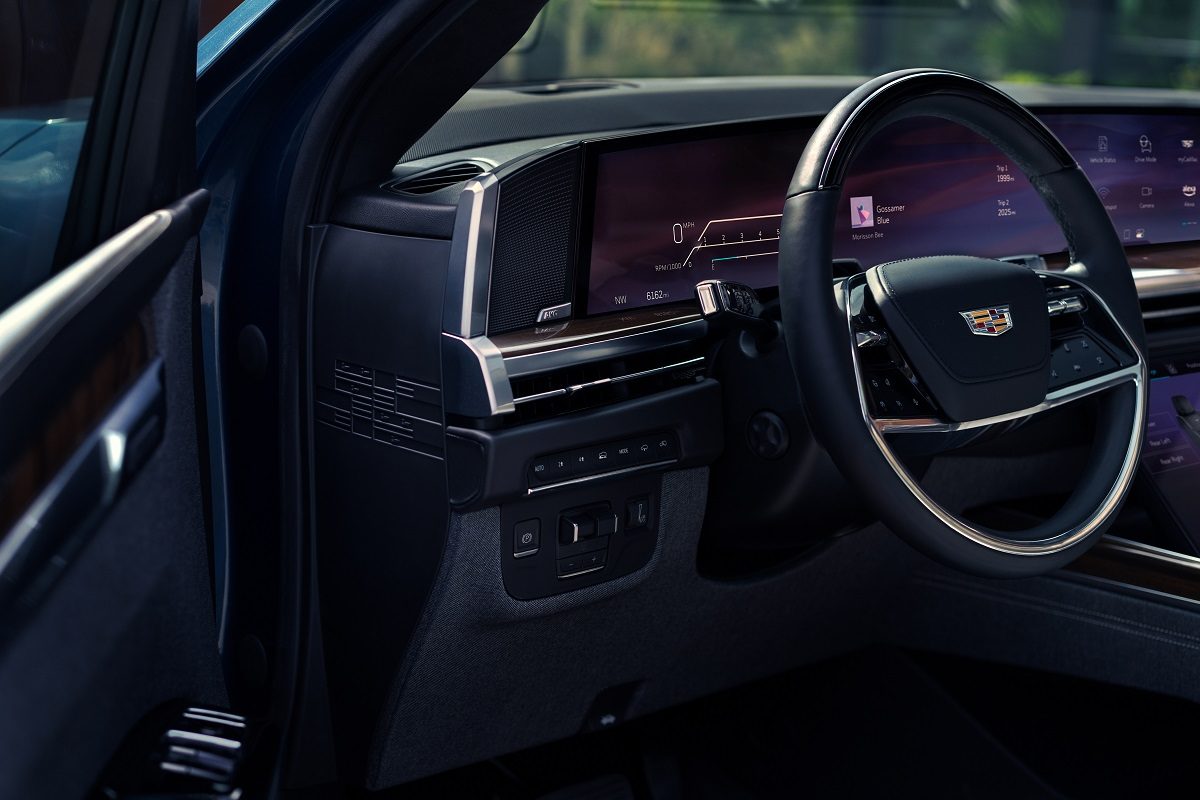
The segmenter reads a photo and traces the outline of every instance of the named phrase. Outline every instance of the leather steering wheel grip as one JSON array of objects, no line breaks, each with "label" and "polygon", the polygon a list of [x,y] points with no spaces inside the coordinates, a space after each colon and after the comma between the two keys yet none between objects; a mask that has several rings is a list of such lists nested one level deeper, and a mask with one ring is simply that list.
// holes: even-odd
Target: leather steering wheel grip
[{"label": "leather steering wheel grip", "polygon": [[[917,69],[889,73],[865,83],[842,100],[819,125],[800,158],[786,199],[782,221],[779,264],[780,303],[788,351],[814,433],[845,476],[863,495],[890,528],[923,553],[959,569],[992,577],[1020,577],[1044,573],[1069,563],[1089,547],[1110,524],[1129,484],[1126,480],[1112,509],[1114,465],[1126,460],[1131,436],[1141,436],[1137,409],[1144,409],[1145,382],[1130,382],[1099,396],[1101,417],[1090,468],[1062,509],[1027,538],[980,529],[981,537],[968,537],[946,523],[908,486],[863,418],[841,288],[831,292],[834,230],[842,202],[842,182],[856,155],[878,130],[901,119],[930,116],[957,122],[979,133],[1010,157],[1027,175],[1064,231],[1074,266],[1069,274],[1098,293],[1139,349],[1144,349],[1144,335],[1136,291],[1122,246],[1095,191],[1068,151],[1033,115],[1001,91],[968,76],[939,70]],[[1030,547],[1044,534],[1071,530],[1077,521],[1088,522],[1062,546]],[[1092,520],[1088,515],[1106,507],[1109,512]]]}]

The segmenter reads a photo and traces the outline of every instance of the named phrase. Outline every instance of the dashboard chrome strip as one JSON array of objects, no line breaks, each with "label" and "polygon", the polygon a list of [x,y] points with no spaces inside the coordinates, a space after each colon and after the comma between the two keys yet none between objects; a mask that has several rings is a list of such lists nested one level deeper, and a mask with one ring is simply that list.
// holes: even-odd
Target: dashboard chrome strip
[{"label": "dashboard chrome strip", "polygon": [[1200,305],[1190,305],[1165,309],[1143,312],[1143,320],[1163,319],[1178,316],[1200,314]]},{"label": "dashboard chrome strip", "polygon": [[505,355],[504,360],[511,378],[535,374],[578,364],[584,361],[594,361],[694,341],[703,337],[707,331],[707,322],[697,316],[679,322],[646,330],[614,331],[611,337],[554,349],[524,354]]},{"label": "dashboard chrome strip", "polygon": [[485,417],[515,412],[510,382],[500,352],[487,336],[465,338],[443,333],[444,346],[442,350],[445,408],[447,412],[474,417]]},{"label": "dashboard chrome strip", "polygon": [[1193,556],[1114,536],[1105,536],[1102,541],[1105,549],[1155,561],[1166,563],[1174,566],[1196,571],[1200,577],[1200,558]]},{"label": "dashboard chrome strip", "polygon": [[462,338],[468,338],[485,335],[495,223],[499,197],[499,182],[493,173],[486,173],[468,182],[460,195],[449,259],[449,265],[443,315],[443,331]]},{"label": "dashboard chrome strip", "polygon": [[1092,550],[1065,568],[1061,577],[1137,593],[1156,599],[1182,603],[1192,607],[1200,605],[1200,558],[1115,536],[1104,535]]},{"label": "dashboard chrome strip", "polygon": [[633,466],[605,472],[533,487],[527,489],[527,496],[567,486],[573,486],[607,478],[638,472],[656,469],[676,463],[675,459],[670,459],[661,461]]},{"label": "dashboard chrome strip", "polygon": [[617,384],[691,366],[702,366],[705,362],[705,357],[699,356],[695,358],[634,372],[601,379],[529,395],[514,397],[513,402],[518,405],[538,400],[569,395],[606,385]]},{"label": "dashboard chrome strip", "polygon": [[571,392],[571,387],[565,387],[541,392],[529,395],[515,396],[513,400],[515,405],[519,405],[536,401],[566,396]]},{"label": "dashboard chrome strip", "polygon": [[1150,298],[1165,297],[1193,292],[1200,292],[1200,269],[1182,268],[1177,269],[1167,268],[1133,268],[1132,273],[1139,298],[1145,299]]},{"label": "dashboard chrome strip", "polygon": [[604,569],[604,565],[593,567],[591,567],[571,573],[561,574],[556,577],[561,580],[576,577],[599,571]]},{"label": "dashboard chrome strip", "polygon": [[485,173],[467,183],[460,195],[450,252],[443,309],[443,336],[446,343],[442,349],[445,407],[447,412],[476,417],[485,417],[515,412],[510,384],[501,353],[486,335],[487,310],[489,300],[492,251],[499,196],[499,182],[493,173]]},{"label": "dashboard chrome strip", "polygon": [[[1146,414],[1147,366],[1139,348],[1102,298],[1083,285],[1078,285],[1110,318],[1123,335],[1130,350],[1139,356],[1132,377],[1125,375],[1115,385],[1131,381],[1135,384],[1136,397],[1129,444],[1117,476],[1100,506],[1091,517],[1076,527],[1049,538],[1036,541],[1025,541],[1008,539],[968,524],[946,510],[925,491],[892,450],[877,422],[870,413],[854,338],[852,288],[855,276],[842,281],[842,287],[848,345],[863,422],[885,460],[912,495],[943,524],[966,539],[992,550],[1012,555],[1037,556],[1052,554],[1066,549],[1091,535],[1114,513],[1131,485],[1137,469],[1139,434],[1143,429]],[[1095,393],[1097,389],[1079,397]]]}]

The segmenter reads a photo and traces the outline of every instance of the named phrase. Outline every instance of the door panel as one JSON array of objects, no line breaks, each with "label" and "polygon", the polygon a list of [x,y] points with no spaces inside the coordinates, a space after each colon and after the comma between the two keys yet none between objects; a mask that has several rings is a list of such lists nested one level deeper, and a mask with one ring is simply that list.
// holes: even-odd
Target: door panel
[{"label": "door panel", "polygon": [[[166,703],[225,705],[202,479],[208,472],[197,431],[203,417],[195,364],[196,236],[209,200],[194,184],[195,3],[190,0],[0,0],[4,59],[20,64],[19,80],[0,84],[0,123],[8,105],[25,115],[33,90],[51,86],[78,115],[63,146],[42,145],[54,126],[15,134],[38,150],[33,159],[14,148],[0,154],[0,235],[22,243],[20,251],[0,248],[0,283],[10,291],[0,301],[0,660],[0,797],[75,798],[87,795],[124,738],[141,719]],[[48,48],[71,65],[69,80],[39,84],[37,55]],[[27,178],[51,162],[66,181],[30,190]],[[86,35],[106,8],[114,14],[105,36]],[[37,226],[22,210],[37,205]],[[9,193],[14,175],[25,195]],[[71,61],[71,46],[87,54]]]},{"label": "door panel", "polygon": [[225,700],[217,649],[206,538],[200,488],[201,472],[196,453],[196,422],[191,364],[194,244],[190,244],[150,303],[147,319],[153,324],[154,355],[162,361],[164,424],[161,442],[117,499],[107,516],[87,534],[67,569],[22,620],[2,623],[9,635],[0,660],[0,797],[79,797],[88,790],[128,730],[156,705],[175,699],[222,705]]}]

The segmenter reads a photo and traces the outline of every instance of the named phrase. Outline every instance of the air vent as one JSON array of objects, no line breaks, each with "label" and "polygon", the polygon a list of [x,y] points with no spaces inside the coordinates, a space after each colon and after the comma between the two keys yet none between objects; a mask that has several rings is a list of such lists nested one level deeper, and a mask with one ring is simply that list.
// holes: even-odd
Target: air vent
[{"label": "air vent", "polygon": [[1141,305],[1145,326],[1148,333],[1153,333],[1176,329],[1195,327],[1200,325],[1200,290],[1167,295],[1161,295],[1141,298]]},{"label": "air vent", "polygon": [[621,358],[575,365],[554,371],[513,379],[512,387],[517,413],[504,421],[517,424],[543,419],[633,398],[696,382],[704,377],[707,368],[703,343],[692,343]]},{"label": "air vent", "polygon": [[486,170],[485,166],[475,162],[458,162],[444,165],[393,181],[385,185],[390,191],[412,195],[421,195],[433,193],[465,182],[482,174]]},{"label": "air vent", "polygon": [[552,82],[518,85],[506,87],[512,90],[526,94],[544,95],[549,94],[562,94],[603,90],[623,87],[630,88],[637,88],[637,84],[633,82],[609,79],[576,79]]}]

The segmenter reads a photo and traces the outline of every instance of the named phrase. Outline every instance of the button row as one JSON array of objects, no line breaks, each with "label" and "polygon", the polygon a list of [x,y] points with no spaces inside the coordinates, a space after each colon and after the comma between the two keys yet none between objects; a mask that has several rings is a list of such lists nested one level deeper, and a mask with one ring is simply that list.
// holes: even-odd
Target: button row
[{"label": "button row", "polygon": [[594,508],[565,512],[559,519],[559,543],[565,545],[574,544],[591,538],[610,536],[617,531],[618,519],[609,506],[605,504]]},{"label": "button row", "polygon": [[598,549],[575,556],[559,559],[557,563],[557,577],[562,578],[573,577],[602,569],[606,563],[607,549]]},{"label": "button row", "polygon": [[535,458],[530,466],[529,479],[532,484],[543,485],[583,476],[608,472],[641,465],[677,460],[679,456],[677,441],[673,433],[661,432],[620,441],[605,443]]},{"label": "button row", "polygon": [[1051,389],[1057,388],[1106,373],[1116,368],[1117,364],[1106,352],[1089,337],[1085,335],[1076,335],[1069,338],[1056,341],[1052,346],[1051,359],[1048,384]]},{"label": "button row", "polygon": [[618,531],[619,520],[609,504],[605,502],[591,506],[563,511],[559,518],[559,534],[557,568],[557,577],[562,579],[597,571],[603,568],[606,562],[609,537]]},{"label": "button row", "polygon": [[864,377],[864,381],[872,414],[878,417],[929,416],[934,410],[912,383],[898,370],[869,371]]}]

